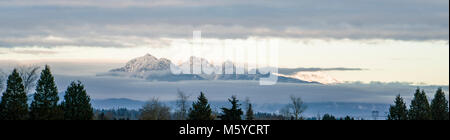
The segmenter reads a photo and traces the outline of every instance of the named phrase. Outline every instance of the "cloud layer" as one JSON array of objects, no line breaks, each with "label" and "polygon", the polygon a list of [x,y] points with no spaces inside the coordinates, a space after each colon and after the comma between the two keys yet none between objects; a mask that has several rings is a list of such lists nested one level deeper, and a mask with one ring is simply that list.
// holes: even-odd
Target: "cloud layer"
[{"label": "cloud layer", "polygon": [[[400,94],[409,102],[412,98],[414,91],[417,87],[406,84],[398,83],[382,83],[360,84],[356,83],[352,84],[330,85],[299,84],[285,83],[281,83],[271,86],[259,86],[257,82],[241,81],[195,81],[173,82],[150,82],[136,79],[109,77],[95,77],[65,76],[55,75],[56,81],[60,89],[65,89],[71,80],[81,80],[86,86],[87,90],[92,98],[96,99],[117,98],[127,98],[144,101],[158,96],[162,101],[168,101],[176,99],[176,93],[178,88],[187,94],[194,97],[198,95],[200,91],[207,93],[208,98],[212,101],[221,101],[233,95],[237,95],[241,98],[249,97],[254,103],[288,103],[290,94],[301,97],[308,102],[353,102],[376,103],[391,103],[396,95]],[[438,87],[434,86],[420,87],[425,89],[429,97],[432,97]],[[444,91],[448,91],[448,86],[443,86]]]},{"label": "cloud layer", "polygon": [[359,68],[347,68],[341,67],[339,68],[291,68],[293,69],[286,68],[282,68],[278,69],[278,72],[281,74],[291,75],[301,71],[302,72],[311,72],[328,71],[361,71],[365,69]]}]

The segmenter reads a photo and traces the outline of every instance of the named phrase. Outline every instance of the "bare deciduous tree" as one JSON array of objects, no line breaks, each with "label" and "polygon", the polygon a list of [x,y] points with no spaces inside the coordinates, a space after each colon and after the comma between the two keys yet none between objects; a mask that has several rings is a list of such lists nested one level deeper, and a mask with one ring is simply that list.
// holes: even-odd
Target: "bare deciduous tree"
[{"label": "bare deciduous tree", "polygon": [[291,104],[289,104],[289,107],[292,112],[291,112],[295,120],[297,120],[301,119],[301,114],[305,111],[307,107],[304,103],[300,97],[291,96],[290,99],[291,97]]},{"label": "bare deciduous tree", "polygon": [[176,119],[181,120],[186,120],[187,118],[188,110],[188,106],[187,101],[188,103],[189,96],[182,92],[183,91],[177,90],[178,98],[176,102],[178,109],[176,113]]},{"label": "bare deciduous tree", "polygon": [[2,93],[6,85],[6,73],[4,73],[1,69],[0,72],[0,95]]},{"label": "bare deciduous tree", "polygon": [[30,90],[36,86],[36,81],[39,77],[39,71],[40,67],[38,66],[20,66],[18,69],[18,71],[23,81],[23,83],[25,90],[26,93],[30,92]]},{"label": "bare deciduous tree", "polygon": [[248,109],[250,105],[251,104],[250,99],[249,97],[246,97],[244,103],[245,110],[249,110]]},{"label": "bare deciduous tree", "polygon": [[145,104],[141,110],[140,120],[170,120],[170,108],[167,106],[159,102],[160,101],[156,98],[153,98],[153,99],[149,101]]},{"label": "bare deciduous tree", "polygon": [[286,107],[281,108],[279,112],[280,114],[281,115],[282,115],[284,119],[291,119],[292,115],[290,114],[292,114],[290,110],[289,106],[284,106]]}]

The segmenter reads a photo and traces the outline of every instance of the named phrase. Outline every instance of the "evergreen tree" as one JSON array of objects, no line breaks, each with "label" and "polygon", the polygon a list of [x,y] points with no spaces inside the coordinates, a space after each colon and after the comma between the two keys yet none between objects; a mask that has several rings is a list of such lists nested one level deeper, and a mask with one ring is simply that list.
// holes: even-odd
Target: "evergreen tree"
[{"label": "evergreen tree", "polygon": [[61,104],[62,108],[64,111],[64,119],[67,120],[92,120],[94,115],[92,106],[91,105],[90,100],[91,100],[86,91],[84,87],[84,85],[82,85],[80,81],[76,82],[72,82],[65,93],[64,100]]},{"label": "evergreen tree", "polygon": [[231,99],[228,99],[232,106],[230,109],[226,108],[222,108],[223,112],[223,115],[218,118],[221,118],[223,120],[242,120],[241,115],[243,115],[243,112],[241,108],[239,108],[240,104],[238,104],[239,100],[237,100],[235,96],[232,96]]},{"label": "evergreen tree", "polygon": [[252,104],[248,104],[248,108],[246,112],[246,120],[254,120],[254,113],[252,108]]},{"label": "evergreen tree", "polygon": [[58,120],[62,119],[62,113],[58,104],[59,99],[57,87],[55,83],[54,78],[51,73],[50,68],[47,64],[44,70],[42,70],[40,78],[37,83],[36,89],[36,93],[34,95],[34,99],[31,104],[30,111],[30,119],[35,120]]},{"label": "evergreen tree", "polygon": [[11,75],[8,77],[6,90],[3,94],[0,104],[0,120],[24,120],[28,119],[28,111],[27,96],[20,76],[16,69],[14,69]]},{"label": "evergreen tree", "polygon": [[322,120],[337,120],[335,116],[329,114],[325,114],[322,118]]},{"label": "evergreen tree", "polygon": [[421,93],[419,87],[416,91],[415,95],[414,93],[414,98],[411,102],[410,110],[408,115],[410,120],[430,120],[432,119],[430,106],[425,92],[424,93],[423,89]]},{"label": "evergreen tree", "polygon": [[107,120],[105,116],[105,113],[104,112],[100,112],[102,113],[98,116],[97,120]]},{"label": "evergreen tree", "polygon": [[389,111],[388,120],[407,120],[408,118],[407,114],[408,112],[406,105],[403,99],[400,95],[398,95],[395,100],[395,105],[391,105]]},{"label": "evergreen tree", "polygon": [[439,88],[436,93],[434,98],[432,101],[431,105],[432,119],[435,120],[449,120],[449,111],[448,100],[447,100],[443,91],[442,88]]},{"label": "evergreen tree", "polygon": [[189,117],[189,120],[214,120],[214,117],[212,117],[212,111],[209,104],[207,99],[203,93],[201,92],[200,96],[198,97],[198,101],[194,103],[193,104],[191,109],[190,109],[188,117]]},{"label": "evergreen tree", "polygon": [[348,121],[355,120],[353,117],[347,116],[342,120],[344,120]]}]

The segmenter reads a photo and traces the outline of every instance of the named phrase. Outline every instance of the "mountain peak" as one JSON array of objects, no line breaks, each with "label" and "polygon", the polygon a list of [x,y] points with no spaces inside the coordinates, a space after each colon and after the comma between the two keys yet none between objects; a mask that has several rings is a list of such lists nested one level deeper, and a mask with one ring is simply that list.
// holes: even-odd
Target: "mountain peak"
[{"label": "mountain peak", "polygon": [[144,56],[136,58],[134,59],[142,59],[153,60],[157,60],[157,58],[152,55],[148,53],[144,55]]},{"label": "mountain peak", "polygon": [[[203,80],[207,79],[212,80],[255,80],[272,75],[270,74],[262,74],[257,71],[259,70],[255,68],[256,74],[250,74],[244,71],[241,75],[237,71],[237,66],[231,61],[227,61],[223,62],[217,66],[213,64],[209,63],[207,59],[200,57],[193,56],[189,57],[189,60],[177,66],[172,63],[170,59],[162,58],[158,59],[150,54],[145,54],[144,56],[138,57],[127,62],[125,66],[117,69],[110,70],[110,72],[122,72],[126,73],[125,76],[129,76],[138,77],[150,80],[172,81],[185,80]],[[296,75],[283,75],[279,74],[278,80],[281,82],[308,83],[334,83],[337,81],[335,79],[315,73],[311,74],[307,73],[299,73]],[[171,74],[171,66],[175,66],[177,69],[181,69],[183,74],[179,75]],[[220,72],[216,73],[216,70],[220,70],[221,68],[222,70],[221,74]],[[316,80],[321,80],[323,81],[316,82]]]},{"label": "mountain peak", "polygon": [[148,53],[146,55],[133,59],[128,62],[127,62],[125,66],[121,68],[110,70],[113,72],[137,72],[156,71],[163,71],[168,70],[170,69],[171,61],[167,59],[163,58],[159,59],[155,57]]},{"label": "mountain peak", "polygon": [[148,53],[143,56],[144,57],[155,57],[149,53]]}]

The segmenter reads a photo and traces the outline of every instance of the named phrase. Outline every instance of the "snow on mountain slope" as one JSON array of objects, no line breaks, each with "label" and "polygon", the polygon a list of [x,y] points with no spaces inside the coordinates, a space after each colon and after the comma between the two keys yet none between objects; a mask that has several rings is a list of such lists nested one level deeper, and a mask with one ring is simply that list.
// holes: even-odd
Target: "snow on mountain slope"
[{"label": "snow on mountain slope", "polygon": [[139,57],[129,61],[124,67],[116,69],[111,70],[111,72],[138,72],[136,73],[151,71],[165,71],[170,70],[170,65],[173,63],[169,60],[164,58],[158,59],[155,57],[149,54],[144,55],[146,56]]},{"label": "snow on mountain slope", "polygon": [[206,59],[199,57],[191,56],[188,61],[185,62],[178,65],[178,68],[180,68],[183,74],[211,74],[217,71],[218,69],[218,67],[211,64]]},{"label": "snow on mountain slope", "polygon": [[[163,58],[159,59],[147,53],[145,56],[139,57],[131,60],[123,67],[111,70],[105,74],[97,74],[103,76],[107,75],[112,76],[123,76],[140,78],[152,81],[169,81],[192,80],[258,80],[261,78],[269,77],[272,73],[262,74],[255,69],[249,71],[256,71],[256,74],[249,74],[245,72],[246,68],[238,67],[232,61],[226,61],[218,65],[211,64],[204,58],[192,56],[189,60],[177,66],[167,59]],[[303,83],[326,83],[333,82],[332,80],[316,81],[325,78],[313,75],[307,75],[299,73],[295,76],[278,74],[278,82]],[[173,70],[181,72],[179,73],[173,73]],[[171,69],[171,66],[176,69]],[[243,71],[238,71],[238,69]]]}]

